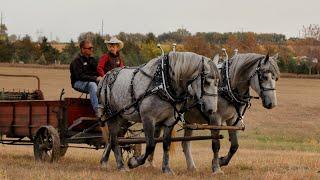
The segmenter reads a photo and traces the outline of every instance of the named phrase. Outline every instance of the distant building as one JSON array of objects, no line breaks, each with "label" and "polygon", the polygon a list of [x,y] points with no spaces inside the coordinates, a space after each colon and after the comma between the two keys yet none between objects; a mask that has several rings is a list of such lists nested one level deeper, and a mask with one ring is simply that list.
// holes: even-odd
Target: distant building
[{"label": "distant building", "polygon": [[[56,49],[61,53],[63,50],[69,43],[64,43],[52,42],[50,43],[52,47]],[[77,46],[78,46],[78,43],[74,44]]]}]

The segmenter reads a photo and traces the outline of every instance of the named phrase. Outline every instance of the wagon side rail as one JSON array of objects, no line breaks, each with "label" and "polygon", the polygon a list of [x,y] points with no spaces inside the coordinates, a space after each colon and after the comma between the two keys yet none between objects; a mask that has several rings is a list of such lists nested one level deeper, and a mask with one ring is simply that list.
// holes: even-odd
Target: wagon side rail
[{"label": "wagon side rail", "polygon": [[33,78],[37,80],[37,90],[40,90],[40,78],[38,76],[32,75],[19,75],[5,74],[0,74],[0,76],[7,77],[21,77],[25,78],[26,77]]}]

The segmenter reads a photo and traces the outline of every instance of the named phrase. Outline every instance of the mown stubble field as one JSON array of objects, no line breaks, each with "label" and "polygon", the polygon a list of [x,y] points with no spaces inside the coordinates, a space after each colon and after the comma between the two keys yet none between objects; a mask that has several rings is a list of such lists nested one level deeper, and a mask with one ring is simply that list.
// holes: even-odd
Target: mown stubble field
[{"label": "mown stubble field", "polygon": [[[176,175],[172,176],[161,174],[162,151],[160,143],[156,150],[155,167],[140,167],[129,172],[117,172],[113,155],[110,161],[108,170],[102,170],[99,166],[99,159],[103,150],[69,149],[66,155],[57,163],[35,163],[31,146],[12,146],[0,145],[0,179],[126,179],[163,179],[167,178],[178,179],[211,179],[215,178],[222,179],[320,179],[320,80],[314,79],[291,79],[283,78],[278,81],[277,87],[278,105],[275,109],[267,110],[262,107],[259,100],[254,100],[245,118],[246,128],[245,132],[239,132],[240,138],[240,148],[228,166],[222,168],[224,175],[212,175],[211,166],[212,153],[210,141],[194,142],[192,150],[197,167],[197,172],[190,172],[186,169],[186,165],[180,144],[176,146],[175,152],[171,157],[171,166]],[[63,87],[66,92],[65,97],[77,97],[81,94],[71,90],[68,70],[54,69],[0,67],[0,73],[13,74],[31,74],[40,76],[42,89],[46,99],[54,100],[59,98],[60,91]],[[0,88],[11,89],[34,89],[36,85],[35,81],[28,79],[0,78]],[[229,147],[227,137],[222,142],[221,156],[226,153]],[[195,134],[208,134],[203,131]]]}]

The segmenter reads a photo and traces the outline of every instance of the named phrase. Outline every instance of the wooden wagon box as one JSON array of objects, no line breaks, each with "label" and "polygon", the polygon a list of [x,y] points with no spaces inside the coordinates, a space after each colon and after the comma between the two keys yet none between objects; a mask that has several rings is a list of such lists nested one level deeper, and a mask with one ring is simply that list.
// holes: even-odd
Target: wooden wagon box
[{"label": "wooden wagon box", "polygon": [[50,125],[56,128],[59,126],[59,121],[58,119],[61,108],[62,101],[54,101],[32,100],[26,100],[22,101],[21,100],[17,101],[0,101],[0,134],[6,134],[7,137],[33,137],[38,129],[44,125]]},{"label": "wooden wagon box", "polygon": [[[94,111],[91,107],[90,100],[88,99],[74,98],[65,98],[64,101],[29,100],[5,101],[0,101],[0,133],[4,134],[8,137],[18,138],[21,137],[28,137],[32,138],[36,133],[41,126],[50,125],[58,129],[62,127],[68,127],[72,125],[75,121],[81,117],[95,117]],[[76,129],[81,130],[83,128],[80,124]]]}]

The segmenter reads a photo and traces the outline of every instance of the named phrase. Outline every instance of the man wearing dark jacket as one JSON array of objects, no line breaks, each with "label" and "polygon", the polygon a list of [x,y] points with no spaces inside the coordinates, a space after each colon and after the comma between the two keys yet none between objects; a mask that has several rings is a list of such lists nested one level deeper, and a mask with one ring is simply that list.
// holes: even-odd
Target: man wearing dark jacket
[{"label": "man wearing dark jacket", "polygon": [[80,42],[80,52],[78,56],[74,59],[70,65],[71,80],[71,84],[74,89],[80,92],[84,92],[85,93],[90,94],[90,100],[93,108],[96,113],[97,113],[98,107],[98,101],[96,93],[97,91],[97,83],[103,78],[98,75],[98,74],[96,70],[97,66],[95,59],[92,57],[93,53],[93,48],[92,43],[88,40],[84,40]]}]

